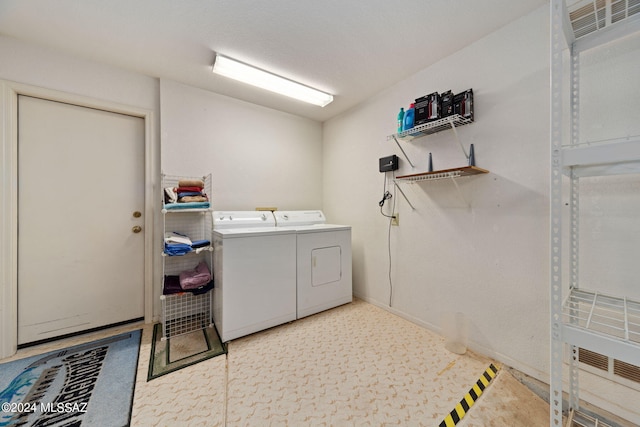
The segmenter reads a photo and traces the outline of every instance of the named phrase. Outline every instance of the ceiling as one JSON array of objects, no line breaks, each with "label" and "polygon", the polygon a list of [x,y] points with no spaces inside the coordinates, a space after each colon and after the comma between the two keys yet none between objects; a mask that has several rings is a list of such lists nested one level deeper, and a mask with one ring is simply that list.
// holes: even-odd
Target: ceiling
[{"label": "ceiling", "polygon": [[[545,4],[546,0],[223,0],[0,0],[0,34],[56,49],[71,54],[156,77],[169,79],[246,101],[320,121],[325,121],[501,27]],[[215,51],[333,94],[334,102],[325,107],[312,106],[211,74]]]}]

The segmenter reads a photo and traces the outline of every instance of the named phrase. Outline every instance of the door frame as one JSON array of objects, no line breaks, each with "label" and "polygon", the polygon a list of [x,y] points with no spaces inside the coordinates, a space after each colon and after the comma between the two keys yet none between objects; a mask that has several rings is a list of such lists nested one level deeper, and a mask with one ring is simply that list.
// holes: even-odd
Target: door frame
[{"label": "door frame", "polygon": [[0,80],[0,118],[2,122],[0,137],[0,317],[0,358],[9,357],[17,352],[18,306],[18,284],[17,280],[18,262],[17,256],[18,236],[18,209],[17,205],[18,191],[18,95],[24,95],[138,117],[144,119],[145,159],[144,277],[144,313],[145,323],[151,323],[153,319],[153,285],[154,183],[159,175],[156,160],[156,148],[153,142],[154,115],[152,110],[145,109],[39,87],[4,80]]}]

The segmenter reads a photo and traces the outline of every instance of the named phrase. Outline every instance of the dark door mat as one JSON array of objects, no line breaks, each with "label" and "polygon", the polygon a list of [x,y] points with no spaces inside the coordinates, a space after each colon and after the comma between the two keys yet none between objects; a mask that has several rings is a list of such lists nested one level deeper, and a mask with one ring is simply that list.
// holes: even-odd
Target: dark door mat
[{"label": "dark door mat", "polygon": [[147,381],[169,373],[214,357],[227,353],[227,347],[221,342],[215,327],[208,327],[185,334],[162,340],[162,325],[158,323],[154,325],[151,355]]}]

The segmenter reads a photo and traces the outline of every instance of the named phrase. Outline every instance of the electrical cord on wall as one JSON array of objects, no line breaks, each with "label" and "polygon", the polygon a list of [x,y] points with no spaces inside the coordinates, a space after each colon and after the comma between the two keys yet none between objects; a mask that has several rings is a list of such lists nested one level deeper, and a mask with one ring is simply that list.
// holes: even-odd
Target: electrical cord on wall
[{"label": "electrical cord on wall", "polygon": [[[395,220],[395,215],[388,215],[383,212],[383,207],[386,201],[392,199],[392,213],[395,212],[395,199],[391,193],[387,189],[387,173],[385,172],[384,182],[383,187],[383,197],[379,203],[380,209],[380,213],[385,217],[389,218],[388,229],[388,258],[389,262],[388,267],[389,293],[389,307],[392,307],[393,285],[391,273],[392,267],[391,244],[391,232],[392,222],[394,218]],[[395,172],[392,172],[393,176],[393,179],[395,179]]]}]

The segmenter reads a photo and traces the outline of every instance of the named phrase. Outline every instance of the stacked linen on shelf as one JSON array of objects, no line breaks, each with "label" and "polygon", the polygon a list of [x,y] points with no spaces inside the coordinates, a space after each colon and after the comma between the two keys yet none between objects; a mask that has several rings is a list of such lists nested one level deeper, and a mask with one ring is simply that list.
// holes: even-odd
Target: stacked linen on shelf
[{"label": "stacked linen on shelf", "polygon": [[176,256],[183,255],[192,251],[192,240],[185,235],[175,232],[166,232],[164,239],[164,252],[169,255]]},{"label": "stacked linen on shelf", "polygon": [[204,190],[204,183],[202,180],[194,179],[183,179],[178,181],[178,187],[169,187],[165,188],[164,207],[166,209],[182,209],[209,208],[210,206],[208,196]]},{"label": "stacked linen on shelf", "polygon": [[204,261],[201,261],[194,270],[184,271],[180,273],[179,278],[180,285],[183,290],[191,290],[200,288],[210,282],[212,277],[209,269],[207,265]]},{"label": "stacked linen on shelf", "polygon": [[201,261],[194,270],[188,270],[181,272],[179,276],[171,275],[165,276],[163,294],[166,295],[185,292],[190,292],[196,295],[202,294],[207,292],[213,288],[214,282],[209,268],[205,262]]},{"label": "stacked linen on shelf", "polygon": [[166,232],[164,240],[164,252],[169,255],[174,256],[179,256],[193,251],[200,252],[201,250],[210,246],[210,241],[205,239],[199,240],[192,240],[187,236],[183,234],[175,232]]}]

